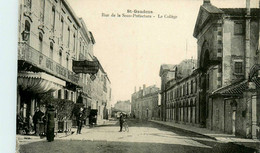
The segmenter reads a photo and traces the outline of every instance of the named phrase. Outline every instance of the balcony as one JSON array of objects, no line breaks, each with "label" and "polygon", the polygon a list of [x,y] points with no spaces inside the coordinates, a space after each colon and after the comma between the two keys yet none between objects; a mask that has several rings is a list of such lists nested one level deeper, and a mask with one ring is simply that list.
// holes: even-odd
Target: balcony
[{"label": "balcony", "polygon": [[27,70],[27,68],[31,68],[36,71],[42,72],[46,72],[57,77],[62,79],[77,86],[82,87],[82,79],[78,76],[80,75],[76,74],[73,72],[62,66],[47,56],[25,43],[20,42],[19,44],[18,42],[18,61],[22,61],[24,63],[22,64],[23,65],[19,64],[18,68],[24,66],[24,68],[21,68]]}]

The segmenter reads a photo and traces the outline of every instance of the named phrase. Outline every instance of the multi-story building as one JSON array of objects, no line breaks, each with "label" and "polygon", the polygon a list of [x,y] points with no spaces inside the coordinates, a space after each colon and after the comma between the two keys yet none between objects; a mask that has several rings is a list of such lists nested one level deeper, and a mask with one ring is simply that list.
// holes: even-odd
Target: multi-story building
[{"label": "multi-story building", "polygon": [[260,111],[258,103],[259,91],[258,93],[259,85],[258,83],[259,79],[257,75],[255,75],[259,70],[259,50],[258,46],[259,42],[259,33],[260,9],[258,8],[250,9],[250,1],[247,0],[247,8],[236,8],[232,9],[228,8],[218,8],[211,4],[209,0],[204,0],[204,2],[200,9],[193,35],[198,41],[198,67],[200,78],[199,86],[201,90],[199,94],[200,98],[199,102],[203,105],[204,112],[202,112],[205,125],[209,129],[221,131],[239,136],[248,137],[256,137],[259,131],[260,115]]},{"label": "multi-story building", "polygon": [[140,119],[149,119],[147,120],[158,118],[158,108],[159,92],[160,92],[159,88],[154,85],[152,86],[147,87],[144,85],[143,84],[143,89],[139,88],[139,92],[138,90],[137,92],[135,87],[135,92],[132,94],[131,99],[131,113],[133,117]]},{"label": "multi-story building", "polygon": [[110,108],[111,109],[110,105],[111,101],[111,84],[106,72],[104,70],[101,64],[100,63],[100,68],[96,75],[96,79],[92,82],[91,88],[92,98],[91,108],[93,109],[97,109],[98,113],[97,118],[99,120],[107,119],[108,117],[108,113]]},{"label": "multi-story building", "polygon": [[159,75],[161,78],[161,107],[160,106],[161,110],[161,119],[162,121],[166,121],[166,114],[163,112],[166,112],[166,103],[165,96],[166,98],[166,94],[165,90],[166,92],[165,86],[167,81],[172,80],[170,79],[174,78],[175,74],[175,70],[176,66],[175,65],[167,64],[163,64],[162,66],[161,64]]},{"label": "multi-story building", "polygon": [[195,71],[196,66],[196,62],[195,60],[189,59],[190,60],[185,60],[183,61],[179,64],[175,66],[175,71],[174,69],[175,74],[173,78],[165,83],[165,99],[166,109],[165,113],[166,121],[173,121],[177,123],[193,124],[193,125],[198,123],[199,121],[199,105],[197,102],[198,97],[197,86],[197,71]]},{"label": "multi-story building", "polygon": [[[254,138],[259,138],[260,124],[260,111],[259,98],[260,94],[259,73],[260,68],[259,57],[259,36],[260,8],[250,8],[250,1],[247,0],[247,8],[218,8],[211,4],[210,0],[204,0],[203,4],[200,8],[193,35],[197,39],[198,51],[197,69],[185,78],[178,81],[168,81],[169,88],[162,88],[162,96],[166,96],[161,104],[169,110],[161,112],[166,115],[166,120],[174,120],[184,122],[194,123],[212,130],[219,131],[243,137]],[[197,90],[192,95],[191,91],[191,87]],[[168,84],[162,81],[162,87]],[[176,95],[179,103],[175,101]],[[191,86],[193,81],[194,86]]]},{"label": "multi-story building", "polygon": [[[93,45],[96,43],[92,33],[87,28],[82,18],[78,18],[66,0],[40,0],[36,1],[28,0],[20,0],[19,16],[18,57],[17,99],[17,113],[20,114],[25,118],[34,114],[34,110],[38,106],[41,99],[39,95],[45,93],[51,93],[54,98],[65,99],[75,102],[80,102],[84,103],[86,107],[90,107],[95,99],[93,98],[94,92],[92,87],[95,82],[99,82],[99,84],[105,84],[98,78],[93,83],[89,74],[75,74],[72,70],[72,60],[78,61],[87,60],[92,61],[97,60],[93,54]],[[108,82],[105,86],[111,91],[109,80]],[[103,67],[101,71],[104,73]],[[110,100],[102,100],[106,102]]]},{"label": "multi-story building", "polygon": [[124,112],[129,115],[131,112],[131,105],[130,100],[125,100],[127,101],[116,101],[118,102],[114,105],[114,109],[120,111]]}]

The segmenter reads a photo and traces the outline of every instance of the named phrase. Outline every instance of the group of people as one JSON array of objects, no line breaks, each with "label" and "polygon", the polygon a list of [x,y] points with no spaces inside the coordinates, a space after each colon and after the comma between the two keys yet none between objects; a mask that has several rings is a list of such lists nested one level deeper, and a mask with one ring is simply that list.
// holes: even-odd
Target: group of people
[{"label": "group of people", "polygon": [[30,114],[29,117],[25,119],[20,116],[21,115],[17,115],[17,131],[19,133],[18,131],[24,131],[20,134],[32,134],[33,130],[35,135],[39,135],[42,136],[46,135],[47,139],[49,142],[54,140],[54,136],[55,120],[54,121],[55,115],[55,109],[53,105],[49,105],[47,108],[47,111],[44,113],[41,111],[39,107],[37,107],[35,112],[33,116],[33,118]]},{"label": "group of people", "polygon": [[[53,105],[49,105],[45,114],[37,107],[36,111],[33,117],[34,130],[36,135],[45,135],[46,133],[46,137],[49,142],[53,141],[55,136],[54,134],[55,124],[55,119],[54,121],[55,115],[55,109]],[[40,126],[41,125],[43,126]]]}]

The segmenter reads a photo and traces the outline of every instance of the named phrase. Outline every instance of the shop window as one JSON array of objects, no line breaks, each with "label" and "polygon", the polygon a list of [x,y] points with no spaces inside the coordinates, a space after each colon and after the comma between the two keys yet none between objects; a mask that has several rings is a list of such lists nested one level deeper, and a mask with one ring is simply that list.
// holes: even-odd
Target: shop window
[{"label": "shop window", "polygon": [[241,74],[242,72],[242,62],[235,62],[235,73],[237,74]]}]

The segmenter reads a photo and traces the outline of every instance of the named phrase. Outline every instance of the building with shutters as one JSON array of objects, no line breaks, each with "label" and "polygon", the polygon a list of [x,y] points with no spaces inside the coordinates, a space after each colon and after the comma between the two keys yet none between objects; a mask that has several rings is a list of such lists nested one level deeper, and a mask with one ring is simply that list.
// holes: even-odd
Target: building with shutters
[{"label": "building with shutters", "polygon": [[[99,70],[100,72],[94,76],[82,73],[78,74],[74,73],[72,69],[72,60],[78,61],[87,60],[92,61],[97,60],[93,52],[93,46],[96,43],[92,32],[87,27],[83,19],[82,18],[78,18],[69,4],[66,0],[39,0],[35,1],[31,0],[21,0],[19,1],[18,38],[18,66],[17,89],[17,113],[26,120],[29,115],[33,116],[36,107],[41,107],[42,111],[45,111],[45,107],[39,105],[41,101],[41,94],[51,94],[54,98],[61,99],[65,99],[75,102],[83,103],[85,108],[95,109],[96,98],[93,98],[95,95],[93,88],[97,81],[100,85],[102,90],[105,94],[99,95],[101,100],[99,105],[105,106],[111,102],[111,91],[109,79],[103,68]],[[93,81],[91,77],[98,78]]]}]

